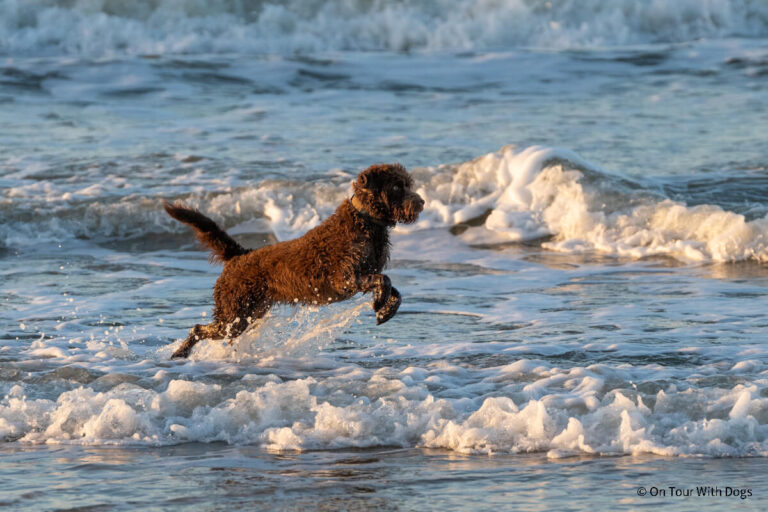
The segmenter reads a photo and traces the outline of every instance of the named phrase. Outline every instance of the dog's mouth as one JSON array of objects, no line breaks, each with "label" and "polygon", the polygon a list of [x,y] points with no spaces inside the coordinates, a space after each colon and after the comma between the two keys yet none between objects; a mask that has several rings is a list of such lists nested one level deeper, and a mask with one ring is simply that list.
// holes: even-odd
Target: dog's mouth
[{"label": "dog's mouth", "polygon": [[418,218],[419,214],[423,211],[424,205],[423,199],[418,194],[413,194],[413,197],[406,199],[396,213],[396,220],[401,223],[408,224],[414,223]]}]

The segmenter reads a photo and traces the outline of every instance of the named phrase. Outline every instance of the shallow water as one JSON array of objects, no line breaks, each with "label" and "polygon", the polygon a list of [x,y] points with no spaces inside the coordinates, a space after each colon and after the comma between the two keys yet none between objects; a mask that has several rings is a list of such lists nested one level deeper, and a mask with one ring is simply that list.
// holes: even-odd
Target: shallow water
[{"label": "shallow water", "polygon": [[[598,503],[610,503],[620,509],[636,509],[661,506],[671,510],[689,510],[692,499],[700,510],[722,510],[725,506],[758,511],[754,505],[766,498],[761,488],[766,467],[765,458],[699,460],[661,457],[580,457],[554,460],[538,454],[479,457],[443,451],[395,448],[268,454],[255,447],[214,444],[185,444],[154,449],[62,446],[30,449],[25,447],[2,448],[4,479],[45,464],[49,471],[22,490],[4,490],[4,506],[17,507],[33,503],[43,509],[68,509],[75,503],[82,508],[118,510],[180,510],[198,508],[202,502],[207,510],[397,510],[462,510],[491,507],[518,510],[543,510],[550,503],[558,503],[562,510],[584,510]],[[684,491],[719,484],[723,496],[674,497],[674,488]],[[657,494],[667,492],[667,497],[638,496],[641,487]],[[162,464],[163,472],[148,470]]]},{"label": "shallow water", "polygon": [[[768,287],[767,113],[768,17],[758,1],[676,11],[671,5],[652,12],[628,2],[606,2],[593,25],[582,25],[571,4],[520,3],[529,11],[484,11],[465,24],[403,1],[393,13],[364,7],[332,34],[301,32],[305,18],[320,23],[339,4],[305,5],[293,22],[274,25],[275,10],[255,3],[247,14],[223,1],[201,15],[192,3],[136,3],[136,11],[77,3],[58,10],[40,1],[34,13],[0,0],[0,171],[0,439],[1,503],[11,508],[232,508],[407,510],[484,508],[547,509],[721,508],[727,503],[757,509],[765,494],[761,480],[768,448],[768,357],[764,305]],[[427,206],[416,225],[396,228],[388,273],[405,298],[397,317],[377,328],[365,296],[322,309],[279,308],[232,343],[201,341],[187,362],[168,359],[190,326],[211,317],[211,287],[218,274],[187,230],[162,213],[162,201],[176,198],[203,209],[250,248],[300,235],[332,212],[361,168],[380,161],[400,161],[411,170]],[[637,488],[702,485],[751,489],[749,497],[638,497]],[[495,30],[494,20],[525,16],[540,32]],[[434,16],[440,30],[418,32],[423,16]],[[389,19],[411,22],[406,38]],[[98,45],[91,39],[106,29],[114,36]]]}]

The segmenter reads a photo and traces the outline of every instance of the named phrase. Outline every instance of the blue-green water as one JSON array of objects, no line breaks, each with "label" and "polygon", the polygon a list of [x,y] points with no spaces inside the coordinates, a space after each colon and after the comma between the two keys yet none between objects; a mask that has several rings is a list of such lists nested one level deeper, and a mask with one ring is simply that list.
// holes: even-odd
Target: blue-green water
[{"label": "blue-green water", "polygon": [[[584,23],[570,4],[511,3],[478,7],[467,19],[405,2],[382,6],[296,3],[284,8],[249,2],[211,5],[202,15],[192,3],[68,4],[57,10],[42,1],[18,8],[0,3],[0,228],[0,505],[13,510],[233,509],[298,510],[631,510],[661,506],[677,509],[765,508],[764,463],[768,448],[768,352],[765,347],[768,244],[766,173],[768,35],[760,2],[730,2],[717,9],[608,2]],[[357,173],[372,163],[398,161],[410,169],[427,206],[416,226],[395,229],[388,273],[405,298],[398,316],[378,328],[364,296],[323,309],[280,308],[232,344],[202,341],[187,362],[168,358],[191,326],[211,316],[211,288],[218,274],[189,232],[163,214],[162,201],[180,199],[205,211],[248,247],[299,236],[334,211]],[[671,496],[670,485],[684,491],[706,486],[752,491],[750,496]],[[300,29],[312,20],[337,26],[336,33]],[[351,9],[344,19],[325,16],[335,9]]]}]

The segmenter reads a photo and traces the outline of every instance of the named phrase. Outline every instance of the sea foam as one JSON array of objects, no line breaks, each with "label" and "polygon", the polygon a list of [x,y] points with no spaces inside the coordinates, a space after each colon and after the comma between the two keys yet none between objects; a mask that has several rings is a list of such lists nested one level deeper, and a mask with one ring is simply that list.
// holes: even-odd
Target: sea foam
[{"label": "sea foam", "polygon": [[[640,393],[633,389],[633,381],[654,376],[654,367],[617,369],[602,365],[561,369],[542,362],[523,359],[508,365],[483,370],[482,375],[448,366],[367,369],[338,365],[320,378],[283,379],[273,375],[247,374],[225,386],[161,375],[141,385],[123,383],[101,393],[87,386],[65,391],[54,400],[26,397],[24,385],[14,385],[0,403],[0,437],[25,443],[44,443],[168,445],[192,441],[258,445],[276,451],[385,446],[443,448],[465,453],[502,453],[545,452],[556,458],[578,454],[636,454],[733,456],[768,455],[768,403],[756,385],[736,385],[730,388],[669,388],[652,393]],[[482,378],[471,386],[469,381],[442,397],[429,391],[439,383],[470,378]],[[482,381],[505,385],[487,398],[473,392]]]},{"label": "sea foam", "polygon": [[668,256],[684,261],[715,261],[768,260],[768,218],[747,221],[743,215],[726,211],[715,205],[690,206],[666,198],[654,189],[591,165],[570,151],[553,148],[531,147],[522,150],[506,147],[499,151],[462,164],[416,170],[415,175],[421,184],[419,191],[427,202],[421,225],[458,225],[490,211],[481,228],[468,227],[460,236],[470,243],[525,241],[552,236],[543,246],[549,249],[566,252],[592,251],[624,257]]}]

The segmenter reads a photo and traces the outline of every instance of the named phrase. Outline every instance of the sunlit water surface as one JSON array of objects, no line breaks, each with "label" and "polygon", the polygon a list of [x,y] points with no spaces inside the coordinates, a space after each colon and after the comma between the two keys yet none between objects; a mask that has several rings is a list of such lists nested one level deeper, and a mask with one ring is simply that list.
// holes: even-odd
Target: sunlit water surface
[{"label": "sunlit water surface", "polygon": [[[730,38],[688,43],[658,43],[585,50],[541,50],[398,52],[224,53],[39,56],[20,53],[0,58],[0,392],[0,503],[13,509],[303,509],[336,510],[591,509],[599,504],[622,510],[661,505],[681,509],[761,508],[768,443],[768,358],[765,304],[768,287],[768,153],[768,52],[765,39]],[[187,362],[168,359],[190,326],[211,318],[211,288],[218,274],[187,230],[161,212],[162,201],[181,199],[204,210],[249,247],[298,236],[332,212],[364,166],[397,160],[412,170],[427,206],[418,225],[396,229],[388,273],[405,298],[398,316],[379,328],[364,296],[323,309],[281,308],[232,343],[202,341]],[[751,489],[751,497],[642,497],[637,488],[701,485]]]}]

